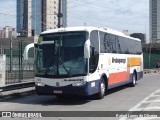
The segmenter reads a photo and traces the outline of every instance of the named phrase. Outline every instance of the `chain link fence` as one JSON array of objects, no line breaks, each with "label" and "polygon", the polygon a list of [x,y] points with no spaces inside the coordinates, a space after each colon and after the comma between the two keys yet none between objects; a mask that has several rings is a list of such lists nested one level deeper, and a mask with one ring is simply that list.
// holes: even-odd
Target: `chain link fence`
[{"label": "chain link fence", "polygon": [[14,40],[12,42],[13,45],[11,45],[11,41],[6,42],[8,41],[2,42],[7,44],[1,44],[1,48],[3,48],[3,54],[7,55],[6,56],[6,77],[5,83],[6,85],[11,84],[19,83],[21,82],[25,82],[33,80],[34,76],[34,49],[33,47],[30,51],[29,49],[29,59],[28,61],[24,61],[23,59],[23,55],[24,49],[28,44],[32,43],[32,40],[28,41]]}]

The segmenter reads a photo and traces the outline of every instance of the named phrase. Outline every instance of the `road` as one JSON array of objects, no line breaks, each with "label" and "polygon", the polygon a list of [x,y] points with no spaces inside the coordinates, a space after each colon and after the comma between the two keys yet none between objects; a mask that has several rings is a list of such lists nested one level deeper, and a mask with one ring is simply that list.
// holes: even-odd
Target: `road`
[{"label": "road", "polygon": [[[153,74],[146,74],[143,79],[141,79],[138,83],[136,87],[130,87],[124,86],[113,89],[108,91],[108,94],[102,100],[98,100],[91,98],[68,98],[60,100],[53,96],[42,96],[32,95],[14,99],[0,103],[0,111],[115,111],[144,110],[160,110],[160,74],[156,74],[152,73]],[[56,117],[53,119],[58,120],[74,120],[75,118],[62,118]],[[91,120],[94,118],[77,118],[79,120],[83,119],[84,120]],[[114,119],[112,120],[117,120],[120,118],[107,118],[107,120]],[[95,119],[102,120],[106,120],[106,118],[97,118]]]}]

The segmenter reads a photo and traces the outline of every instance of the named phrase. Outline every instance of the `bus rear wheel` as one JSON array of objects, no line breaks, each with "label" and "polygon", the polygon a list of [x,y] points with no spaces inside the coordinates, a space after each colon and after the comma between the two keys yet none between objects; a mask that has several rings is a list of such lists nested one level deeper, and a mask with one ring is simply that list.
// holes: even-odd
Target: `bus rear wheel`
[{"label": "bus rear wheel", "polygon": [[132,80],[132,82],[130,84],[131,87],[135,87],[137,83],[137,78],[135,73],[133,73]]}]

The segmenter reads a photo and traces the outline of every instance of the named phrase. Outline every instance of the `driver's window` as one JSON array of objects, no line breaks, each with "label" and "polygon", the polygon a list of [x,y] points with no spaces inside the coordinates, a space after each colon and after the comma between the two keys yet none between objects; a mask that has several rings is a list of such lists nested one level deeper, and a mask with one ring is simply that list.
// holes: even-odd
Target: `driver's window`
[{"label": "driver's window", "polygon": [[90,62],[89,60],[90,73],[96,72],[94,71],[97,69],[99,58],[99,44],[98,35],[98,31],[92,31],[90,37],[91,44],[90,49]]}]

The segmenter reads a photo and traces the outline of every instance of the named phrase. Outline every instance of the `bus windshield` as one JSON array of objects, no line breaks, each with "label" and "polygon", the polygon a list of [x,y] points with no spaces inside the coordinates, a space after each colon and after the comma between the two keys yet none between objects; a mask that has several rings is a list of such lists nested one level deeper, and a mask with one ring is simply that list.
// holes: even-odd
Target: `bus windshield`
[{"label": "bus windshield", "polygon": [[87,36],[87,32],[63,32],[65,33],[60,33],[44,34],[39,37],[38,45],[36,48],[36,75],[37,77],[58,78],[75,76],[86,75],[87,73],[87,61],[84,57],[84,45],[88,35]]}]

